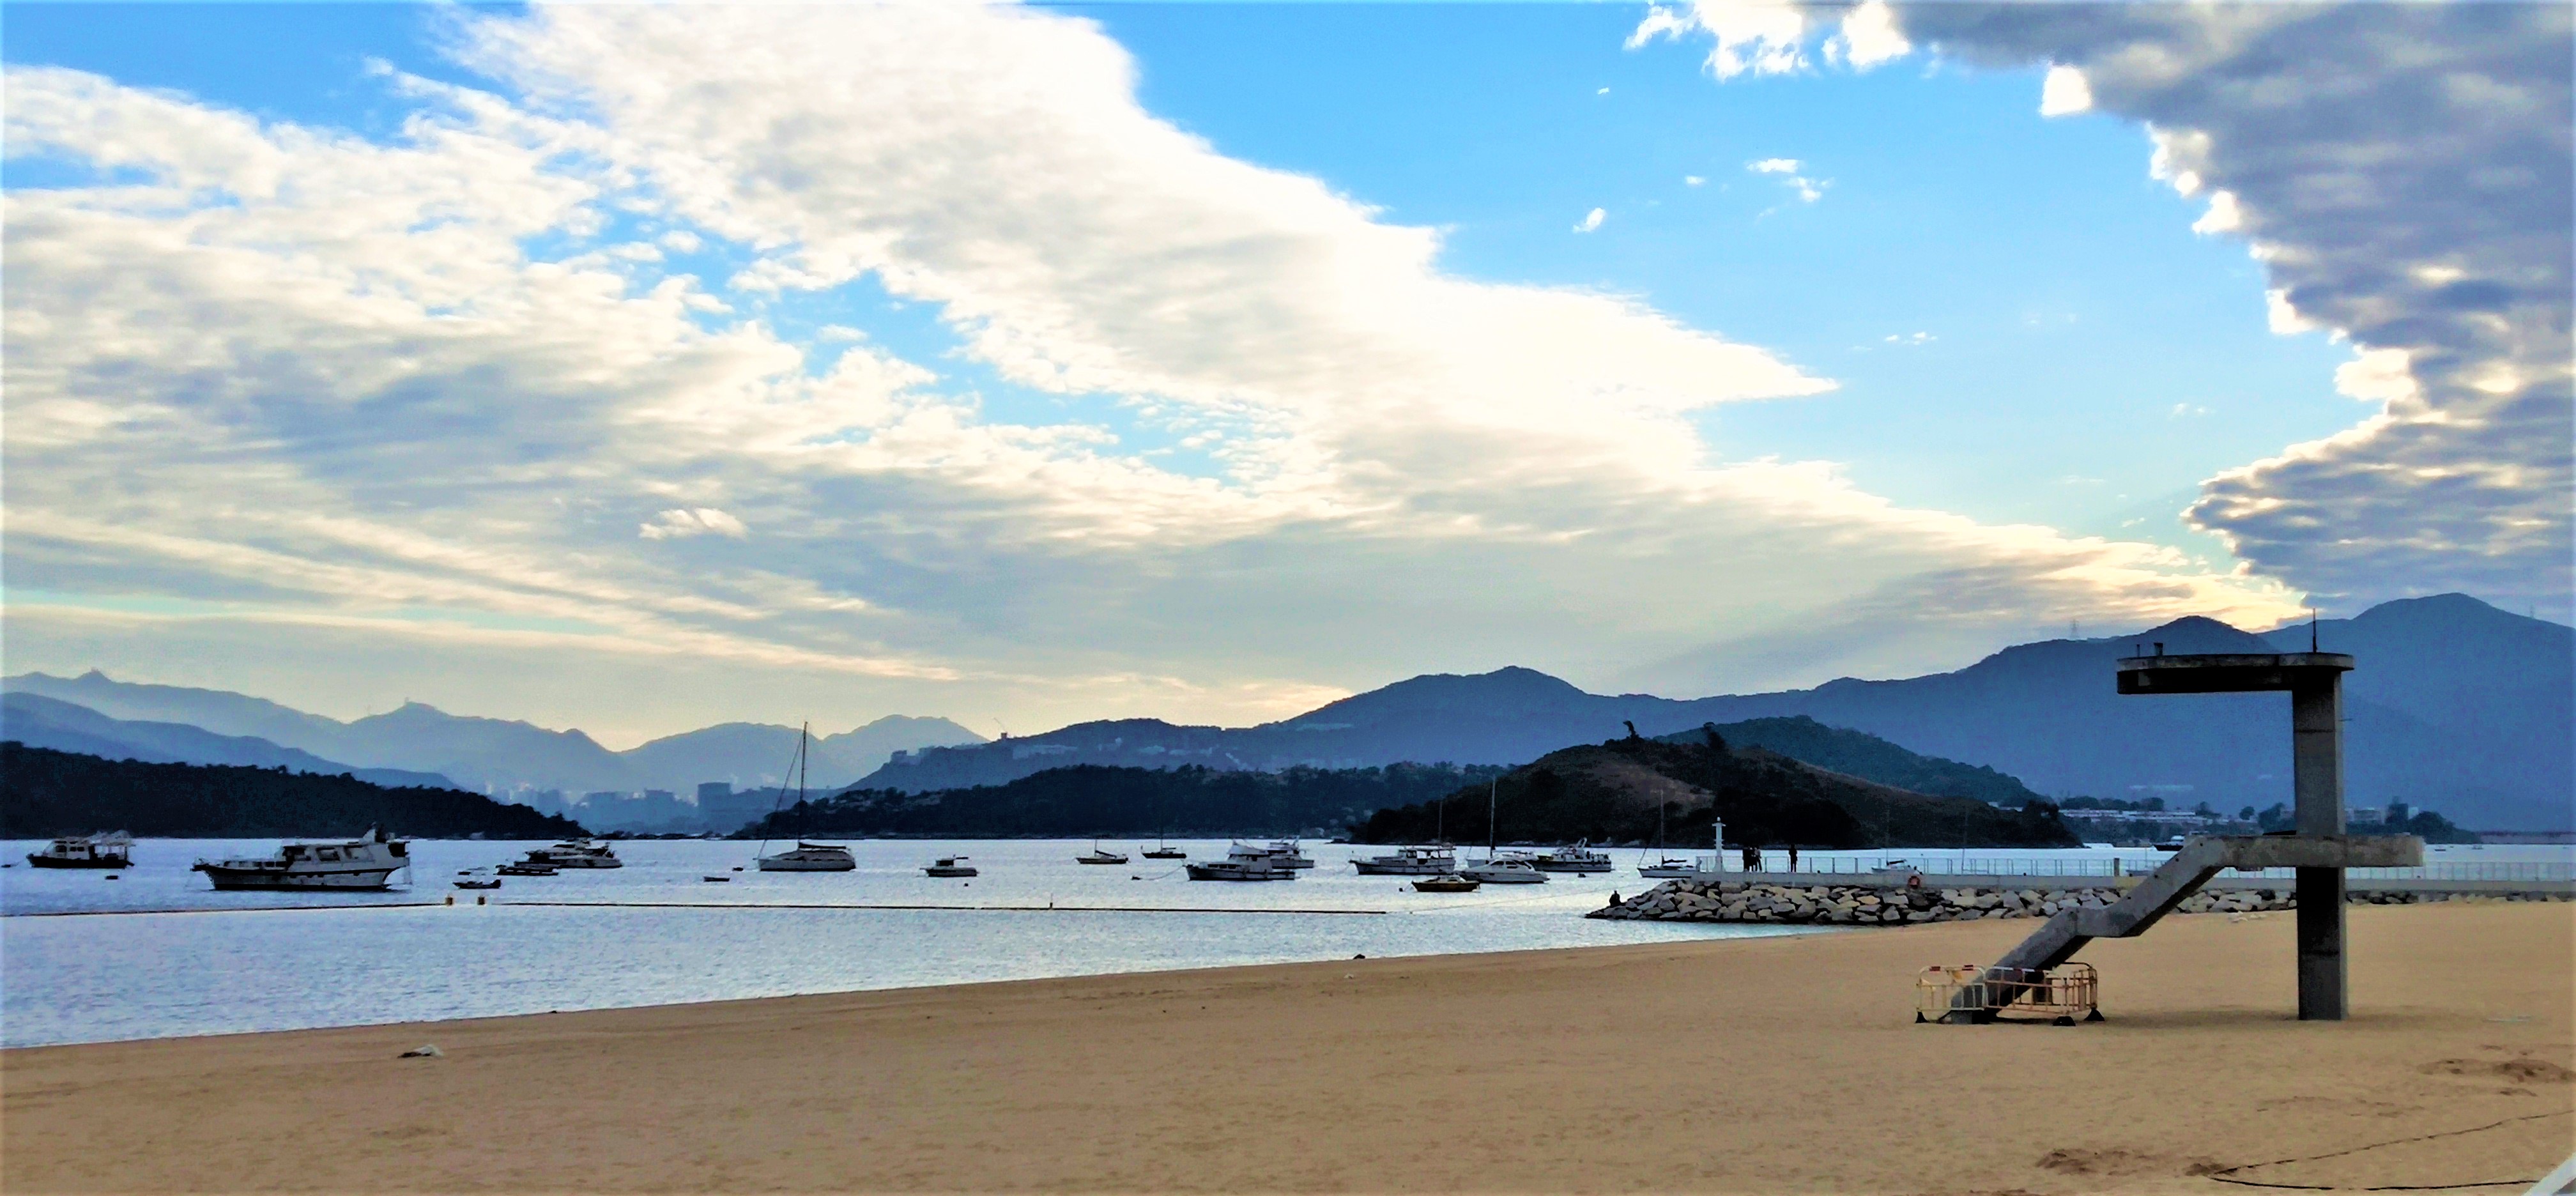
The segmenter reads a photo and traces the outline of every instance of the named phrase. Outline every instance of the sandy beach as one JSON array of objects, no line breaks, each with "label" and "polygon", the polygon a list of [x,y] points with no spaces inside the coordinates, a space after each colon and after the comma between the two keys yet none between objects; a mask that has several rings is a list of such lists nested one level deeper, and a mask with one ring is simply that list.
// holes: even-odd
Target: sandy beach
[{"label": "sandy beach", "polygon": [[[2293,1022],[2290,917],[2174,917],[2143,938],[2093,944],[2108,1022],[2077,1027],[1912,1025],[1916,968],[1991,959],[2031,927],[2021,920],[1641,947],[1338,962],[863,993],[414,1025],[16,1050],[0,1055],[0,1184],[12,1192],[67,1190],[1597,1190],[1914,1193],[2243,1192],[2217,1177],[2305,1186],[2531,1181],[2576,1149],[2574,905],[2479,903],[2352,910],[2354,1020],[2338,1025]],[[395,1059],[426,1042],[444,1058]]]}]

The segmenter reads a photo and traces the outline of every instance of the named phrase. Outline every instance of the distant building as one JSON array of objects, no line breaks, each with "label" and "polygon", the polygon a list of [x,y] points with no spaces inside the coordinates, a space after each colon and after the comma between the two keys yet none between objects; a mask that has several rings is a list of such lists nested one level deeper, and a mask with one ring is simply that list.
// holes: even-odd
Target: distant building
[{"label": "distant building", "polygon": [[769,813],[776,801],[776,793],[770,790],[735,790],[730,782],[706,782],[697,787],[699,814],[706,828],[717,833],[731,833]]}]

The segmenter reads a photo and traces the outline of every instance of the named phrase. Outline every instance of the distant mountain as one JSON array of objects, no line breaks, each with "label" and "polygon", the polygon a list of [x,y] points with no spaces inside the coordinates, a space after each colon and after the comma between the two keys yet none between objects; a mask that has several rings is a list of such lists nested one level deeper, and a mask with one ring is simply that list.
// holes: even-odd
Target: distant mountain
[{"label": "distant mountain", "polygon": [[1722,819],[1728,844],[1853,848],[1905,845],[2037,847],[2074,846],[2079,841],[2048,805],[2010,811],[1980,800],[1913,793],[1808,765],[1760,747],[1731,745],[1714,730],[1663,739],[1628,738],[1561,749],[1503,775],[1490,789],[1467,788],[1438,802],[1381,810],[1352,829],[1356,843],[1428,842],[1442,825],[1451,841],[1475,841],[1489,811],[1495,823],[1490,837],[1501,842],[1628,844],[1649,843],[1660,827],[1669,851],[1710,846],[1714,819]]},{"label": "distant mountain", "polygon": [[780,811],[738,833],[736,837],[863,836],[886,837],[1109,837],[1140,841],[1164,832],[1178,837],[1332,835],[1381,806],[1421,802],[1470,784],[1480,784],[1500,770],[1402,764],[1381,768],[1334,770],[1294,768],[1280,772],[1224,771],[1191,764],[1175,769],[1114,768],[1084,765],[1046,770],[997,786],[914,794],[885,790],[856,790]]},{"label": "distant mountain", "polygon": [[241,765],[326,775],[347,774],[380,786],[454,788],[452,781],[436,773],[352,767],[254,737],[217,735],[185,724],[118,720],[78,705],[27,693],[0,694],[0,738],[34,747],[152,763],[184,763]]},{"label": "distant mountain", "polygon": [[[1748,720],[1802,717],[1875,736],[1919,755],[1989,767],[2047,796],[2160,797],[2179,809],[2205,802],[2225,812],[2290,800],[2286,696],[2273,694],[2122,698],[2115,693],[2113,661],[2161,640],[2169,653],[2305,649],[2306,627],[2284,629],[2268,639],[2206,618],[2187,618],[2132,635],[2014,645],[1958,671],[1888,682],[1844,679],[1801,691],[1677,700],[1647,695],[1594,695],[1530,669],[1416,677],[1281,722],[1237,730],[1132,720],[1078,724],[1036,736],[899,755],[860,785],[910,791],[1000,784],[1048,768],[1079,764],[1153,768],[1194,762],[1218,769],[1342,768],[1414,761],[1517,765],[1567,745],[1619,736],[1627,719],[1649,736]],[[2463,595],[2396,601],[2316,629],[2322,648],[2359,656],[2347,688],[2347,795],[2356,807],[2403,799],[2480,829],[2576,828],[2576,630],[2494,609]],[[1784,755],[1820,749],[1780,742]]]},{"label": "distant mountain", "polygon": [[188,838],[354,836],[373,826],[404,836],[550,839],[587,833],[575,822],[447,788],[389,788],[342,775],[314,775],[256,767],[120,761],[0,741],[0,837],[34,838],[122,829],[139,836]]},{"label": "distant mountain", "polygon": [[[664,789],[689,799],[700,782],[725,781],[744,788],[775,784],[794,746],[795,728],[736,723],[656,740],[623,753],[610,751],[579,730],[553,731],[520,721],[453,715],[417,701],[388,713],[342,722],[253,697],[222,691],[116,681],[95,670],[70,679],[32,672],[0,680],[8,693],[74,704],[109,718],[200,731],[205,741],[159,731],[155,758],[202,763],[246,763],[251,749],[212,742],[248,738],[307,758],[442,776],[468,788],[494,792],[561,790],[576,797],[586,792]],[[946,719],[891,716],[841,734],[817,737],[809,770],[816,788],[841,786],[879,766],[897,749],[980,742],[982,737]]]},{"label": "distant mountain", "polygon": [[[619,754],[638,774],[653,777],[689,777],[688,786],[704,781],[730,781],[742,789],[778,785],[796,747],[797,728],[764,724],[728,723],[654,740]],[[809,750],[809,786],[822,792],[843,788],[884,764],[894,752],[934,745],[982,743],[982,736],[945,718],[887,716],[850,731],[815,738]]]}]

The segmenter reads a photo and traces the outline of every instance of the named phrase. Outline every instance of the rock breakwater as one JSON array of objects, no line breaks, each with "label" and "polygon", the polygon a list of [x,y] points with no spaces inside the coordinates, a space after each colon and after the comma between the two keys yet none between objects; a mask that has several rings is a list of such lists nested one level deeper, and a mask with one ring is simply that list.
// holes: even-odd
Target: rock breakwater
[{"label": "rock breakwater", "polygon": [[[2122,890],[2109,886],[2069,888],[2043,884],[2017,887],[1919,888],[1854,885],[1789,885],[1747,881],[1674,880],[1587,915],[1594,918],[1722,922],[1851,925],[1894,925],[1981,919],[2046,918],[2064,910],[2107,907],[2118,900]],[[2252,913],[2296,908],[2289,885],[2277,888],[2202,890],[2183,901],[2176,913]],[[2353,892],[2353,903],[2398,904],[2497,897],[2457,893]]]}]

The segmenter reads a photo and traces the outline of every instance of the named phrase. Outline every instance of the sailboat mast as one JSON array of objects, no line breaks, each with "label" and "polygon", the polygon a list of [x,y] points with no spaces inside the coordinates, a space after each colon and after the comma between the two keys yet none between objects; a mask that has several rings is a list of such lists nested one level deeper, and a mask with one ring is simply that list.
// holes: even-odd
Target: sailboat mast
[{"label": "sailboat mast", "polygon": [[1489,837],[1488,856],[1489,862],[1497,850],[1496,818],[1495,814],[1498,790],[1498,777],[1489,786]]}]

